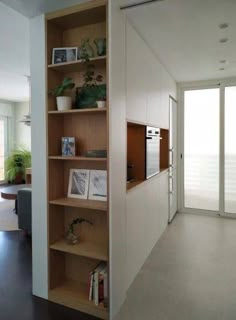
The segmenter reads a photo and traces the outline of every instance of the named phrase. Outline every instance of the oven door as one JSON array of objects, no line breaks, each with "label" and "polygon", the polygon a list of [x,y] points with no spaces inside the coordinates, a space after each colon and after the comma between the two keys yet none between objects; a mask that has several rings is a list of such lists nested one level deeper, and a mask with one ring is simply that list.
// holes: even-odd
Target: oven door
[{"label": "oven door", "polygon": [[160,140],[159,135],[157,136],[147,136],[146,139],[146,179],[147,179],[155,175],[160,172]]}]

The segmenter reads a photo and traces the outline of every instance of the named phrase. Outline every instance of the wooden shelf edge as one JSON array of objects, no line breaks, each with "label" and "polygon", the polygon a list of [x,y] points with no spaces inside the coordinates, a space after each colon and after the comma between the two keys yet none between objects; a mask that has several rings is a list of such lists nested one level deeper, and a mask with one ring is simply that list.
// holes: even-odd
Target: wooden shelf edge
[{"label": "wooden shelf edge", "polygon": [[103,261],[108,261],[108,257],[106,252],[108,250],[94,243],[88,242],[80,242],[77,244],[73,245],[67,244],[66,240],[63,239],[58,241],[51,245],[50,244],[50,249],[75,255]]},{"label": "wooden shelf edge", "polygon": [[60,115],[65,114],[82,113],[95,113],[106,112],[107,108],[89,108],[85,109],[72,109],[64,111],[60,111],[56,110],[48,111],[48,114],[58,114],[56,115],[62,114]]},{"label": "wooden shelf edge", "polygon": [[107,158],[103,158],[89,157],[78,157],[80,156],[76,157],[62,156],[49,156],[48,158],[51,160],[62,160],[67,161],[65,160],[70,161],[93,161],[106,162],[107,160]]},{"label": "wooden shelf edge", "polygon": [[104,320],[108,319],[108,310],[101,305],[97,306],[91,301],[87,300],[87,285],[81,284],[75,281],[68,280],[61,285],[53,289],[49,290],[49,300],[52,302],[63,305],[70,308],[83,312]]},{"label": "wooden shelf edge", "polygon": [[107,202],[104,201],[88,200],[77,199],[65,197],[63,198],[59,198],[54,200],[50,200],[49,203],[50,204],[62,206],[73,207],[90,209],[102,211],[107,211]]},{"label": "wooden shelf edge", "polygon": [[[84,61],[80,59],[80,60],[73,61],[61,63],[56,64],[52,64],[48,65],[49,70],[50,69],[54,69],[62,67],[77,65],[85,63],[86,62],[82,62]],[[90,62],[94,62],[106,60],[106,56],[100,56],[96,57],[90,58]]]}]

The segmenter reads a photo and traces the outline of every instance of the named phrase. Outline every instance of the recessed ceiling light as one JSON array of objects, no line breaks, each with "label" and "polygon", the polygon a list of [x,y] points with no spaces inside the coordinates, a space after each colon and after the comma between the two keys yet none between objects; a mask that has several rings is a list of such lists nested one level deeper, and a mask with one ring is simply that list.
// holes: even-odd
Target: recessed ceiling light
[{"label": "recessed ceiling light", "polygon": [[219,43],[223,43],[221,44],[228,42],[228,38],[221,38],[219,41]]},{"label": "recessed ceiling light", "polygon": [[229,24],[227,23],[223,23],[219,24],[219,26],[220,29],[225,29],[229,27]]},{"label": "recessed ceiling light", "polygon": [[223,64],[226,63],[226,60],[219,60],[219,62]]},{"label": "recessed ceiling light", "polygon": [[224,68],[219,68],[220,71],[224,71],[226,69]]}]

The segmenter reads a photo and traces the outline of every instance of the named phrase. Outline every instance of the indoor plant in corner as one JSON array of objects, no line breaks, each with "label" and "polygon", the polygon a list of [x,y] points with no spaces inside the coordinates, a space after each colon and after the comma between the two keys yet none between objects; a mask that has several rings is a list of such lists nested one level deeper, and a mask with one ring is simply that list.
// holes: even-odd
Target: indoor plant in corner
[{"label": "indoor plant in corner", "polygon": [[65,95],[65,92],[67,92],[75,87],[75,84],[71,78],[64,78],[63,82],[58,86],[54,89],[49,91],[49,94],[51,94],[56,97],[58,111],[63,111],[70,110],[72,107],[72,100],[71,96]]},{"label": "indoor plant in corner", "polygon": [[26,169],[27,168],[31,167],[31,152],[25,149],[17,149],[13,151],[12,152],[5,162],[6,172],[6,180],[10,182],[14,182],[15,184],[19,184],[24,182],[25,181],[25,177]]}]

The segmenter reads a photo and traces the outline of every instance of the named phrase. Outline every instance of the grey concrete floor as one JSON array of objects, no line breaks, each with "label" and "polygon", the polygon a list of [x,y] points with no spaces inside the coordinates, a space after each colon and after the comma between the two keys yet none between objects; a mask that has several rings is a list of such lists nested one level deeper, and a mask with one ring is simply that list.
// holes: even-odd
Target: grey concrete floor
[{"label": "grey concrete floor", "polygon": [[236,320],[236,220],[186,214],[178,214],[156,245],[128,291],[127,299],[116,319],[117,320]]}]

